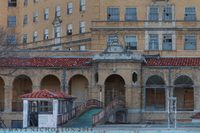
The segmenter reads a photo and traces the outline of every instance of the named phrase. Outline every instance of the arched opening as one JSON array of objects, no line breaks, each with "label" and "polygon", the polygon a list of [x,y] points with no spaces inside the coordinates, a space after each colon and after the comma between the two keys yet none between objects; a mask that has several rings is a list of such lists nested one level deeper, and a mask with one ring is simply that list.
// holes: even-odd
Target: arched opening
[{"label": "arched opening", "polygon": [[75,106],[77,106],[88,100],[88,83],[89,85],[87,78],[85,76],[81,75],[76,75],[72,77],[69,82],[69,94],[76,97],[77,98],[75,102]]},{"label": "arched opening", "polygon": [[123,78],[119,75],[115,74],[111,75],[105,80],[105,105],[109,104],[109,103],[115,99],[121,99],[125,101],[125,82]]},{"label": "arched opening", "polygon": [[60,91],[61,85],[60,81],[56,76],[52,75],[48,75],[44,77],[41,82],[41,89],[45,89],[53,91]]},{"label": "arched opening", "polygon": [[179,77],[175,80],[174,85],[175,85],[174,90],[174,97],[178,98],[177,99],[177,110],[182,111],[193,111],[194,107],[194,91],[193,84],[194,86],[192,79],[190,77],[183,75]]},{"label": "arched opening", "polygon": [[146,96],[145,105],[145,109],[149,111],[164,111],[165,109],[165,84],[164,80],[159,76],[155,75],[150,77],[149,77],[146,83],[145,96]]},{"label": "arched opening", "polygon": [[4,95],[5,93],[5,89],[4,88],[5,84],[3,79],[0,77],[0,111],[4,111],[4,105],[5,99],[4,101],[5,97]]},{"label": "arched opening", "polygon": [[21,95],[32,92],[32,82],[30,78],[28,76],[24,75],[19,75],[21,76],[17,76],[14,80],[13,85],[12,103],[12,111],[22,111],[23,107],[22,109],[22,99],[20,97]]}]

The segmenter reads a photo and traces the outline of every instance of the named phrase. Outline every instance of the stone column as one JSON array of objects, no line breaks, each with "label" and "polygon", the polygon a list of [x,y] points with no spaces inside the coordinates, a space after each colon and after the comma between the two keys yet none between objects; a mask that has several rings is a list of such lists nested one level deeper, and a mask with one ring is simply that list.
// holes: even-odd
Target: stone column
[{"label": "stone column", "polygon": [[195,112],[199,112],[200,110],[200,88],[198,87],[194,87],[194,110]]},{"label": "stone column", "polygon": [[4,108],[4,112],[12,112],[12,86],[7,85],[5,85],[4,89],[5,87],[4,95],[5,99],[4,103],[5,101]]},{"label": "stone column", "polygon": [[28,115],[29,109],[28,111],[29,107],[28,109],[29,105],[29,104],[28,100],[23,100],[23,128],[25,128],[29,126],[28,121]]}]

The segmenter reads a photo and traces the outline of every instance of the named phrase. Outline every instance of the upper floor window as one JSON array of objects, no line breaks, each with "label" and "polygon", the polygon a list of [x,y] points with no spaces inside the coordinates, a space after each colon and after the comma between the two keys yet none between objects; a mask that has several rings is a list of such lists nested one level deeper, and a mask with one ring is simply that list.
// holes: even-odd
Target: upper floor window
[{"label": "upper floor window", "polygon": [[86,7],[86,0],[80,0],[80,11],[85,11]]},{"label": "upper floor window", "polygon": [[28,35],[26,34],[24,34],[22,40],[23,38],[22,43],[24,44],[28,42]]},{"label": "upper floor window", "polygon": [[47,40],[49,38],[48,29],[45,29],[44,32],[44,40]]},{"label": "upper floor window", "polygon": [[16,7],[17,5],[17,0],[8,0],[8,7]]},{"label": "upper floor window", "polygon": [[38,12],[37,11],[33,13],[33,22],[38,22]]},{"label": "upper floor window", "polygon": [[24,0],[24,6],[28,6],[28,0]]},{"label": "upper floor window", "polygon": [[55,28],[55,38],[61,37],[61,27],[59,26]]},{"label": "upper floor window", "polygon": [[187,50],[195,50],[196,48],[196,36],[194,35],[187,35],[185,36],[184,49]]},{"label": "upper floor window", "polygon": [[82,21],[81,23],[80,21],[80,33],[85,33],[86,29],[85,24],[86,23]]},{"label": "upper floor window", "polygon": [[159,50],[159,46],[158,35],[156,34],[150,34],[149,37],[149,50]]},{"label": "upper floor window", "polygon": [[16,25],[16,16],[8,16],[7,21],[8,28],[9,27],[15,27]]},{"label": "upper floor window", "polygon": [[119,8],[111,8],[113,7],[107,9],[107,20],[110,21],[119,21]]},{"label": "upper floor window", "polygon": [[86,49],[87,48],[83,45],[82,44],[79,48],[80,51],[85,51]]},{"label": "upper floor window", "polygon": [[117,40],[115,39],[119,40],[119,36],[113,35],[109,35],[107,39],[107,43],[108,45],[112,45],[113,43],[113,41]]},{"label": "upper floor window", "polygon": [[23,24],[24,25],[28,24],[28,15],[24,15]]},{"label": "upper floor window", "polygon": [[38,3],[40,1],[38,0],[33,0],[33,3]]},{"label": "upper floor window", "polygon": [[61,7],[59,6],[57,6],[55,12],[56,17],[60,17],[61,15]]},{"label": "upper floor window", "polygon": [[187,21],[195,21],[196,19],[196,12],[195,7],[186,7],[185,9],[185,13],[184,20]]},{"label": "upper floor window", "polygon": [[38,33],[35,31],[33,34],[33,42],[36,42],[38,39]]},{"label": "upper floor window", "polygon": [[164,7],[163,12],[163,20],[166,21],[171,21],[172,19],[172,7],[168,6],[166,7]]},{"label": "upper floor window", "polygon": [[73,10],[73,6],[72,2],[69,2],[67,5],[67,14],[72,14]]},{"label": "upper floor window", "polygon": [[152,21],[158,21],[159,19],[158,7],[150,7],[149,12],[149,20]]},{"label": "upper floor window", "polygon": [[130,50],[137,50],[137,40],[136,36],[127,35],[129,36],[125,36],[125,38],[126,48]]},{"label": "upper floor window", "polygon": [[163,42],[162,49],[165,50],[172,50],[172,35],[170,34],[167,34],[163,35]]},{"label": "upper floor window", "polygon": [[44,20],[48,20],[49,18],[49,9],[47,8],[45,8],[44,13]]},{"label": "upper floor window", "polygon": [[68,24],[67,27],[67,35],[72,35],[72,24]]},{"label": "upper floor window", "polygon": [[8,35],[7,38],[7,44],[16,44],[16,35],[12,34],[14,35]]},{"label": "upper floor window", "polygon": [[136,21],[137,19],[137,12],[136,8],[126,8],[125,21]]}]

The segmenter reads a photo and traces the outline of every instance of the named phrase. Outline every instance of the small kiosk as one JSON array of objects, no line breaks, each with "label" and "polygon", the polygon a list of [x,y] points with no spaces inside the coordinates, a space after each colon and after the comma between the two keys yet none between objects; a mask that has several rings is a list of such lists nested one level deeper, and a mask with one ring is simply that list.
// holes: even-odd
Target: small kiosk
[{"label": "small kiosk", "polygon": [[38,91],[34,91],[34,92],[22,95],[21,97],[23,100],[23,128],[32,127],[52,127],[56,128],[57,126],[65,123],[66,121],[67,123],[67,119],[65,120],[62,119],[62,116],[71,110],[72,110],[73,106],[73,102],[75,99],[75,97],[69,95],[64,93],[65,92],[55,92],[47,90],[40,90]]}]

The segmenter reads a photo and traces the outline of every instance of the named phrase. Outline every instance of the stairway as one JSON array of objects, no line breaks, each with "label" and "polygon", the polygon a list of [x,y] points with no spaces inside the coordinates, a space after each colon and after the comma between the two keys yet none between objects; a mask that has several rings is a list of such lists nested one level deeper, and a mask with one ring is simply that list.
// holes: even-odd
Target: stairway
[{"label": "stairway", "polygon": [[62,127],[73,128],[91,128],[92,126],[92,116],[95,114],[100,112],[101,110],[102,109],[93,108],[89,110],[84,113],[77,118],[76,118],[73,120],[63,125],[62,126]]},{"label": "stairway", "polygon": [[7,128],[4,122],[0,116],[0,128]]},{"label": "stairway", "polygon": [[116,123],[117,121],[116,117],[117,115],[115,114],[119,111],[123,111],[124,113],[125,119],[122,121],[124,121],[123,124],[126,120],[127,109],[125,107],[125,103],[124,101],[119,99],[116,99],[114,100],[107,105],[103,110],[102,108],[102,111],[94,115],[93,115],[92,119],[93,125],[94,126],[106,123],[107,122],[108,122],[110,117],[113,116],[114,120],[113,118],[112,123]]}]

